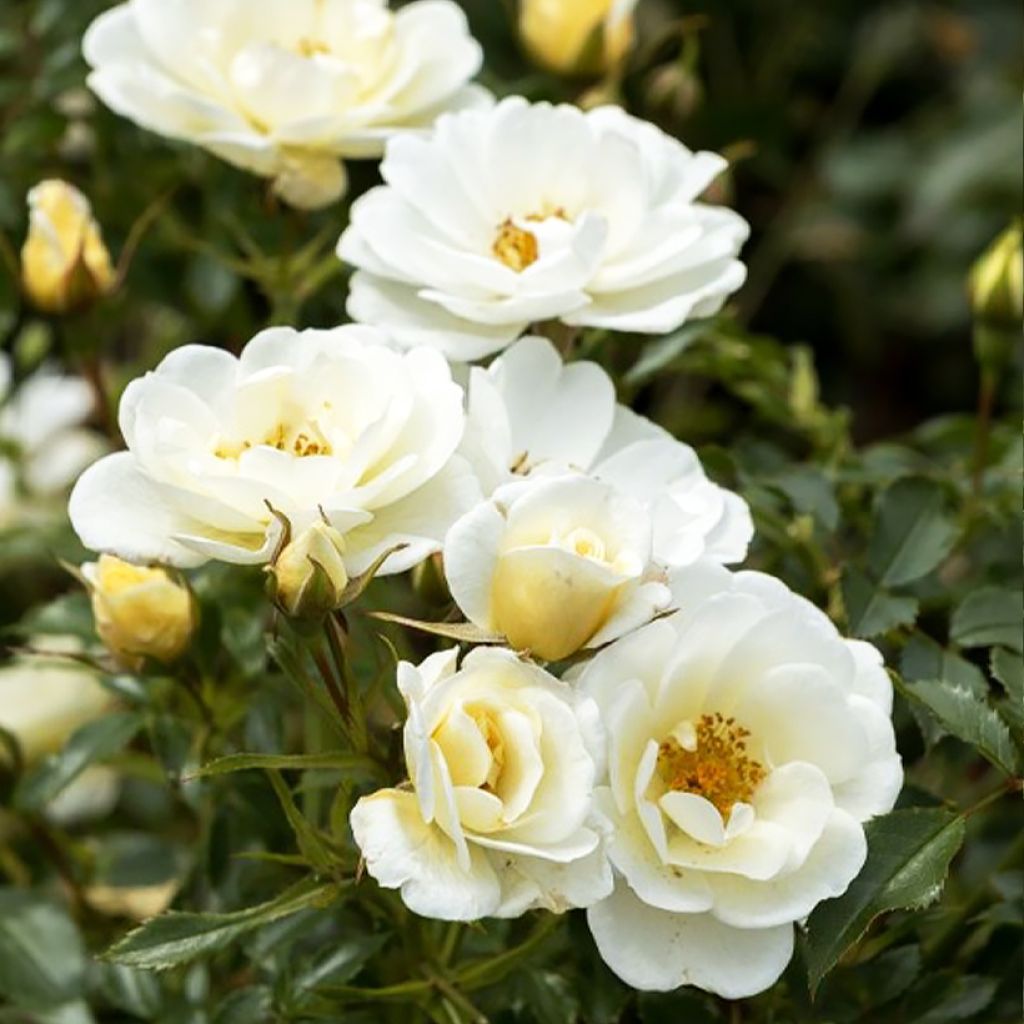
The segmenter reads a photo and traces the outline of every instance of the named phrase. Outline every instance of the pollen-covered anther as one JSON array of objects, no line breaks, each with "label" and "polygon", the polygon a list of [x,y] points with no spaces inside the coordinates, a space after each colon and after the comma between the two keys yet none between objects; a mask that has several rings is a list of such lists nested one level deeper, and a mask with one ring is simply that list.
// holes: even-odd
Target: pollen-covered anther
[{"label": "pollen-covered anther", "polygon": [[518,227],[511,218],[507,218],[500,226],[492,246],[492,252],[501,262],[513,270],[519,273],[537,261],[539,254],[539,248],[536,236],[531,232]]},{"label": "pollen-covered anther", "polygon": [[693,793],[709,800],[725,818],[737,802],[748,802],[767,774],[763,765],[748,753],[747,744],[750,733],[733,719],[717,713],[703,715],[696,723],[683,731],[685,744],[674,734],[661,743],[657,762],[658,775],[670,790]]}]

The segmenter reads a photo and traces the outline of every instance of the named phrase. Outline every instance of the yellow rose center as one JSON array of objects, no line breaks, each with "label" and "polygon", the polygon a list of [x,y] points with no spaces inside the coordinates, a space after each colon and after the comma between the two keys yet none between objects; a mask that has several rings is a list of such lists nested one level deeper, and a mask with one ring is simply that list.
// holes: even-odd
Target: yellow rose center
[{"label": "yellow rose center", "polygon": [[[499,227],[492,245],[492,253],[504,264],[516,272],[521,272],[534,263],[539,257],[539,246],[536,234],[519,226],[508,216]],[[555,218],[565,221],[569,220],[564,208],[545,204],[540,211],[525,216],[526,221],[539,223],[550,218]]]},{"label": "yellow rose center", "polygon": [[491,762],[486,779],[482,788],[494,791],[498,784],[505,762],[504,740],[500,731],[495,724],[489,711],[484,708],[466,707],[467,712],[475,723],[491,754]]},{"label": "yellow rose center", "polygon": [[302,36],[296,45],[296,51],[303,57],[310,58],[316,55],[331,54],[331,48],[321,40]]},{"label": "yellow rose center", "polygon": [[726,818],[736,802],[748,802],[767,774],[763,765],[747,752],[747,743],[750,733],[731,718],[725,718],[719,713],[702,715],[694,727],[688,725],[683,737],[678,736],[685,730],[678,730],[660,745],[656,769],[664,783],[670,790],[697,794],[709,800]]},{"label": "yellow rose center", "polygon": [[229,459],[238,459],[243,452],[257,445],[262,445],[286,452],[300,458],[321,455],[332,455],[334,450],[330,440],[317,422],[312,419],[297,426],[279,423],[256,441],[246,440],[239,441],[219,440],[214,449],[214,453],[218,458]]},{"label": "yellow rose center", "polygon": [[508,217],[500,226],[492,247],[493,254],[506,266],[517,272],[523,271],[537,260],[539,253],[537,238],[533,233],[520,228]]}]

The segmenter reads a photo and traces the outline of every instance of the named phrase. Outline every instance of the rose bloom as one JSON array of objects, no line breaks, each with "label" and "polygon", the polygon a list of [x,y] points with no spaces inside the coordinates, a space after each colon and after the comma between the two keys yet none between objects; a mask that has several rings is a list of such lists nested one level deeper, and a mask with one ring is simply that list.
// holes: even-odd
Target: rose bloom
[{"label": "rose bloom", "polygon": [[[100,684],[94,672],[58,654],[77,651],[79,646],[73,637],[42,637],[36,639],[36,646],[50,648],[52,656],[23,656],[0,668],[0,726],[15,738],[23,761],[30,767],[47,756],[59,752],[78,729],[103,717],[115,707],[114,696]],[[46,807],[47,816],[58,823],[67,824],[106,813],[116,801],[119,790],[118,778],[110,768],[95,765],[86,769]],[[6,747],[0,743],[0,766],[5,759]]]},{"label": "rose bloom", "polygon": [[736,257],[749,228],[733,211],[699,202],[698,197],[727,163],[720,155],[693,152],[652,125],[609,106],[585,113],[576,107],[533,104],[514,96],[489,109],[442,116],[430,138],[401,138],[390,141],[381,169],[385,182],[353,203],[350,225],[339,242],[338,256],[359,269],[352,279],[347,308],[353,319],[389,327],[402,345],[432,344],[456,360],[474,360],[505,347],[535,321],[557,319],[572,325],[660,335],[691,319],[714,314],[743,281],[745,270]]},{"label": "rose bloom", "polygon": [[89,469],[77,482],[70,501],[71,521],[86,547],[136,562],[191,567],[212,558],[240,564],[265,564],[277,548],[285,518],[296,535],[324,517],[346,540],[346,567],[351,576],[366,570],[380,554],[402,543],[407,547],[390,557],[382,571],[401,572],[438,548],[449,525],[479,497],[478,487],[465,461],[453,455],[463,433],[462,392],[439,353],[425,348],[400,354],[387,346],[385,337],[374,329],[351,325],[326,331],[273,328],[256,335],[238,358],[220,349],[191,345],[172,351],[154,371],[128,385],[121,402],[119,422],[128,450],[107,456]]},{"label": "rose bloom", "polygon": [[452,596],[467,618],[487,632],[504,636],[513,647],[545,660],[559,660],[584,647],[598,647],[651,620],[657,611],[667,606],[671,596],[662,572],[652,561],[652,524],[644,506],[606,484],[579,474],[552,478],[543,477],[506,485],[455,523],[445,539],[444,566]]},{"label": "rose bloom", "polygon": [[456,649],[430,655],[418,668],[401,662],[397,681],[410,713],[403,734],[411,788],[386,789],[361,799],[351,813],[351,824],[369,873],[385,888],[400,888],[403,901],[415,914],[448,920],[474,920],[485,916],[514,917],[533,907],[559,911],[592,903],[610,893],[612,880],[591,812],[596,768],[588,748],[594,709],[558,679],[504,650],[477,648],[456,668]]},{"label": "rose bloom", "polygon": [[114,286],[115,276],[107,249],[87,198],[75,187],[61,180],[47,180],[40,183],[28,192],[29,230],[21,254],[21,272],[23,289],[35,308],[50,314],[63,314],[77,311],[87,306]]},{"label": "rose bloom", "polygon": [[428,128],[439,113],[489,102],[489,94],[468,84],[483,60],[480,47],[469,35],[464,14],[451,0],[421,0],[392,13],[383,0],[130,0],[100,15],[86,33],[82,49],[92,71],[87,83],[109,108],[153,132],[202,146],[235,166],[273,180],[276,193],[298,207],[318,207],[336,200],[347,187],[342,159],[380,156],[386,139],[397,133]]},{"label": "rose bloom", "polygon": [[95,406],[89,386],[81,378],[65,376],[50,368],[39,370],[15,387],[11,362],[5,354],[0,353],[0,530],[26,515],[33,506],[64,493],[81,471],[103,453],[106,447],[99,435],[83,426]]},{"label": "rose bloom", "polygon": [[616,403],[614,383],[601,366],[585,360],[565,364],[548,340],[528,336],[515,343],[486,369],[475,367],[470,370],[467,403],[468,422],[461,451],[472,464],[486,495],[512,480],[577,471],[613,486],[619,493],[639,501],[652,520],[653,558],[665,567],[681,567],[703,557],[726,565],[744,560],[754,530],[747,502],[708,479],[695,452],[649,420]]},{"label": "rose bloom", "polygon": [[640,990],[669,990],[688,983],[732,999],[750,996],[773,985],[792,956],[794,928],[820,901],[841,895],[862,868],[867,851],[862,821],[892,809],[903,779],[891,721],[891,685],[877,650],[865,642],[844,640],[824,614],[770,576],[701,564],[680,572],[673,584],[680,613],[642,628],[597,654],[575,677],[575,684],[598,704],[607,739],[607,785],[597,789],[598,806],[613,824],[608,853],[618,875],[614,894],[589,910],[589,923],[603,959],[626,983]]}]

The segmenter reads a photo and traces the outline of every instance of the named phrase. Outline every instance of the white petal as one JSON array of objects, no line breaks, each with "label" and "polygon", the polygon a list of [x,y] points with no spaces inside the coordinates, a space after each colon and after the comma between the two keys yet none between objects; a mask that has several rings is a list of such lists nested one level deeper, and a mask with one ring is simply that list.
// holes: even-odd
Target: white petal
[{"label": "white petal", "polygon": [[423,822],[414,794],[395,790],[383,790],[358,801],[350,818],[355,839],[365,859],[368,872],[385,888],[400,888],[403,900],[410,909],[423,916],[445,920],[470,921],[493,915],[500,903],[500,885],[486,853],[472,846],[468,868],[460,867],[452,841],[438,828]]},{"label": "white petal", "polygon": [[614,885],[611,868],[602,850],[597,849],[581,858],[564,864],[527,856],[501,857],[496,866],[502,886],[502,902],[494,917],[515,917],[531,909],[542,909],[557,913],[573,908],[590,907],[610,894]]},{"label": "white petal", "polygon": [[106,456],[85,471],[72,492],[69,507],[71,521],[83,544],[92,550],[115,554],[126,560],[139,563],[160,562],[183,568],[196,567],[207,559],[174,538],[179,535],[198,532],[202,528],[168,503],[159,487],[141,473],[130,453],[122,452]]},{"label": "white petal", "polygon": [[506,522],[493,502],[484,502],[477,505],[454,523],[445,538],[444,553],[444,571],[452,596],[462,612],[468,619],[485,630],[493,630],[491,593],[500,544]]},{"label": "white petal", "polygon": [[740,928],[765,928],[803,920],[820,901],[841,896],[863,866],[868,851],[863,828],[844,811],[834,810],[808,857],[796,870],[768,881],[754,881],[735,875],[716,874],[708,877],[714,893],[714,914],[719,920]]},{"label": "white petal", "polygon": [[588,910],[588,922],[603,960],[628,986],[647,991],[668,991],[689,984],[729,999],[745,998],[766,990],[780,977],[793,953],[793,928],[789,925],[763,929],[735,929],[717,920],[710,914],[676,914],[652,908],[640,901],[625,884],[619,883],[611,896]]}]

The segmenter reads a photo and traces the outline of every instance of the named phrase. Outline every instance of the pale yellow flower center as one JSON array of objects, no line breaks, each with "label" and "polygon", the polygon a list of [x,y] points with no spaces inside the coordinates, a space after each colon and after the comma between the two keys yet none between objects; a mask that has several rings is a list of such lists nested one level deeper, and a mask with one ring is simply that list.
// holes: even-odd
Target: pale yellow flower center
[{"label": "pale yellow flower center", "polygon": [[488,709],[479,707],[467,706],[466,711],[475,723],[491,754],[491,763],[483,788],[494,791],[497,786],[505,764],[504,741],[501,732],[496,726]]},{"label": "pale yellow flower center", "polygon": [[[517,272],[522,272],[539,259],[539,244],[536,234],[517,225],[511,217],[507,217],[499,226],[492,247],[492,254],[506,266]],[[563,207],[546,204],[538,211],[527,215],[524,220],[537,223],[552,218],[570,220]]]},{"label": "pale yellow flower center", "polygon": [[692,793],[708,799],[726,818],[736,802],[748,802],[767,774],[763,765],[748,753],[747,744],[750,733],[731,718],[724,718],[720,713],[703,715],[694,725],[686,723],[660,745],[657,763],[658,774],[669,790]]},{"label": "pale yellow flower center", "polygon": [[257,440],[218,440],[213,453],[219,458],[237,460],[243,452],[257,445],[267,446],[300,457],[333,455],[334,450],[330,440],[314,418],[297,425],[279,423]]},{"label": "pale yellow flower center", "polygon": [[492,252],[501,262],[514,271],[521,272],[538,260],[539,252],[537,238],[532,232],[520,228],[508,217],[500,226],[496,237],[492,245]]}]

